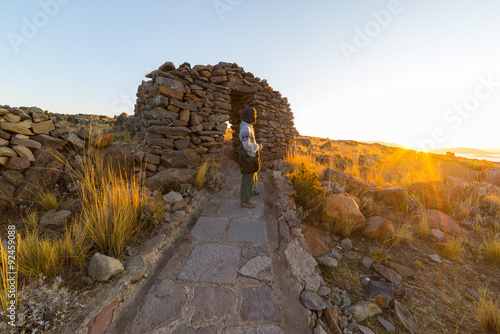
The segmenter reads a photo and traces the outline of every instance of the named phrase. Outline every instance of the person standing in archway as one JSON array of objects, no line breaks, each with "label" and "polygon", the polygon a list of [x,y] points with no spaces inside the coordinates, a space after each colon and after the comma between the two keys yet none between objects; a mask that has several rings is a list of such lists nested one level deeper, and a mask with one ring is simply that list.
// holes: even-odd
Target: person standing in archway
[{"label": "person standing in archway", "polygon": [[263,147],[256,142],[254,129],[253,126],[257,120],[257,112],[255,108],[248,107],[243,109],[242,114],[242,122],[240,123],[239,136],[242,146],[240,149],[240,168],[242,173],[241,192],[240,190],[241,202],[241,206],[247,208],[255,208],[255,205],[251,202],[252,196],[260,194],[255,190],[258,180],[258,172],[260,169],[260,151]]}]

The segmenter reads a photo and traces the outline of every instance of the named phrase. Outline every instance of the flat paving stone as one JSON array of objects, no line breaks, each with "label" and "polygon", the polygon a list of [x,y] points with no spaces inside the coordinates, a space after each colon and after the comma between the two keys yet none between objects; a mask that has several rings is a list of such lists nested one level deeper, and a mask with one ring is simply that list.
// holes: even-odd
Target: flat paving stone
[{"label": "flat paving stone", "polygon": [[208,244],[203,244],[195,247],[178,277],[179,279],[190,280],[198,282],[221,283],[234,283],[236,279],[237,275],[240,247],[228,245]]},{"label": "flat paving stone", "polygon": [[238,271],[241,275],[256,279],[264,282],[267,284],[272,284],[271,258],[266,256],[258,256],[251,259]]},{"label": "flat paving stone", "polygon": [[262,221],[243,220],[239,219],[233,219],[230,224],[226,239],[227,241],[236,242],[240,242],[259,243],[263,244],[267,242],[266,227],[266,223]]},{"label": "flat paving stone", "polygon": [[269,256],[269,254],[267,244],[247,244],[249,243],[242,245],[241,256],[247,259],[249,259],[253,258],[257,256]]},{"label": "flat paving stone", "polygon": [[229,219],[221,218],[204,217],[200,217],[191,232],[192,236],[196,239],[202,241],[221,241],[224,235],[226,229],[229,224]]},{"label": "flat paving stone", "polygon": [[271,288],[265,287],[251,287],[242,289],[242,296],[241,319],[244,321],[280,321],[280,316],[279,309],[275,293]]},{"label": "flat paving stone", "polygon": [[205,327],[197,329],[192,328],[184,325],[181,325],[171,332],[170,330],[162,331],[157,332],[160,334],[216,334],[219,332],[218,331],[217,327],[213,326]]},{"label": "flat paving stone", "polygon": [[195,310],[192,319],[192,323],[200,322],[214,318],[222,318],[231,315],[235,303],[236,297],[235,293],[231,289],[224,287],[213,287],[197,286],[194,291],[194,296],[191,305]]},{"label": "flat paving stone", "polygon": [[229,328],[227,329],[222,333],[227,334],[285,334],[285,333],[279,326],[275,325],[271,326],[251,327],[241,327]]},{"label": "flat paving stone", "polygon": [[264,204],[262,200],[258,200],[254,199],[251,201],[257,206],[254,208],[244,208],[240,206],[240,200],[225,201],[221,203],[217,212],[217,215],[226,217],[235,218],[241,218],[258,219],[263,217],[264,209]]},{"label": "flat paving stone", "polygon": [[175,282],[169,279],[163,279],[158,285],[150,289],[145,298],[145,302],[138,311],[127,332],[130,334],[139,334],[148,333],[160,325],[168,323],[178,318],[181,314],[187,299],[187,293],[186,288]]}]

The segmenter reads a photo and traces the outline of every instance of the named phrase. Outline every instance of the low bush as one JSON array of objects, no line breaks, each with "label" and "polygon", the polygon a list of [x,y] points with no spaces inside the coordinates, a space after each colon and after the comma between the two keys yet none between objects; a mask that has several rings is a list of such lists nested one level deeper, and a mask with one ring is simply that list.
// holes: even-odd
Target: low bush
[{"label": "low bush", "polygon": [[310,172],[303,164],[300,169],[297,173],[293,175],[291,179],[293,186],[297,193],[294,197],[295,203],[307,211],[316,208],[322,201],[326,192],[324,186],[323,188],[321,184],[318,179],[318,175],[314,172]]}]

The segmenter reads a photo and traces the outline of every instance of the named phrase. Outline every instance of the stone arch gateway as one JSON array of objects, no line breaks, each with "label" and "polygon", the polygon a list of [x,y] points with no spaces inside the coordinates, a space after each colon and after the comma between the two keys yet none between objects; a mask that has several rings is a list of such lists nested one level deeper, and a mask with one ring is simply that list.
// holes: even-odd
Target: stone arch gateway
[{"label": "stone arch gateway", "polygon": [[296,132],[293,121],[293,114],[287,99],[282,97],[278,91],[274,91],[265,80],[259,79],[236,64],[221,62],[215,65],[198,65],[191,67],[187,62],[176,68],[173,63],[167,62],[154,71],[145,76],[151,80],[142,82],[138,88],[135,115],[138,122],[139,130],[145,137],[151,159],[160,161],[159,165],[166,167],[183,167],[194,168],[209,157],[220,160],[224,138],[228,124],[232,125],[234,153],[240,145],[238,137],[242,109],[247,106],[256,108],[259,120],[255,126],[257,141],[263,145],[262,161],[282,159],[286,151],[286,147]]}]

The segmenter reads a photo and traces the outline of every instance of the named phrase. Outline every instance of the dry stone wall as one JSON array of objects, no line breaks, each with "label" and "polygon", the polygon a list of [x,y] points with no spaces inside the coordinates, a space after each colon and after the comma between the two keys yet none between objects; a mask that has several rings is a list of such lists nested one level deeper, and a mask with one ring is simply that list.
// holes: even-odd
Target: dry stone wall
[{"label": "dry stone wall", "polygon": [[110,145],[114,140],[113,134],[91,135],[88,130],[77,133],[69,132],[73,129],[62,121],[67,122],[68,115],[50,115],[37,107],[13,107],[0,105],[0,212],[4,209],[6,204],[22,201],[32,201],[38,193],[46,188],[52,189],[61,182],[67,186],[75,181],[75,171],[78,171],[82,163],[93,149],[102,149],[105,157],[105,164],[110,166],[119,165],[126,171],[132,172],[133,155],[117,145]]},{"label": "dry stone wall", "polygon": [[295,133],[292,113],[288,101],[270,87],[266,80],[259,79],[236,64],[221,62],[216,65],[197,65],[192,67],[187,62],[176,68],[173,63],[167,62],[146,76],[151,80],[145,81],[138,87],[135,115],[140,130],[145,136],[149,150],[148,155],[149,169],[154,172],[166,168],[191,168],[210,157],[216,160],[220,159],[224,137],[228,124],[232,125],[234,153],[238,153],[239,141],[239,125],[241,121],[241,110],[247,106],[257,108],[258,120],[255,126],[257,140],[263,147],[261,158],[265,161],[283,158],[288,143]]}]

